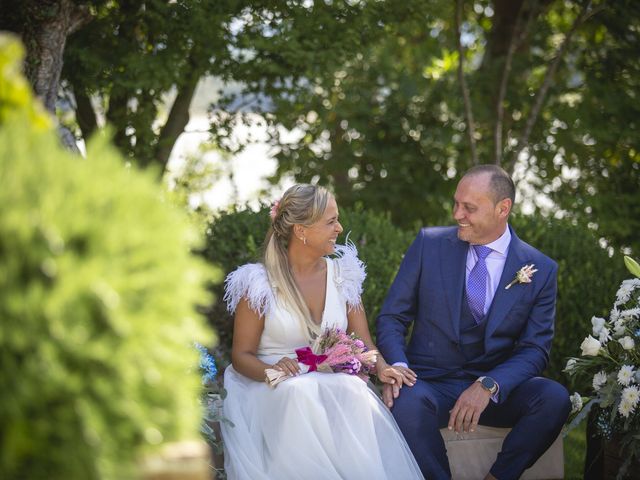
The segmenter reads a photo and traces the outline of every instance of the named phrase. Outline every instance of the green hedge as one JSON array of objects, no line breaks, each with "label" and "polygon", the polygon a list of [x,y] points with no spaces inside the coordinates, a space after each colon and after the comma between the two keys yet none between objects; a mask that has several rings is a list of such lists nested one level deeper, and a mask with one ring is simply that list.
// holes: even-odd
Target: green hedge
[{"label": "green hedge", "polygon": [[36,122],[26,109],[33,100],[13,97],[15,80],[23,81],[19,76],[6,74],[20,61],[18,42],[0,38],[0,282],[0,478],[67,479],[117,479],[134,477],[135,457],[161,443],[198,438],[201,413],[198,401],[201,386],[194,340],[208,343],[211,337],[193,305],[210,300],[201,283],[211,270],[191,253],[194,237],[185,215],[165,200],[153,172],[143,173],[125,166],[106,138],[98,138],[89,145],[86,160],[61,149],[55,132]]},{"label": "green hedge", "polygon": [[[269,225],[268,207],[264,207],[258,212],[247,209],[242,210],[238,209],[225,213],[213,220],[206,229],[204,255],[207,261],[221,269],[224,277],[240,265],[259,261],[261,254],[261,247]],[[233,329],[233,317],[227,313],[226,306],[222,300],[224,295],[223,284],[218,284],[211,287],[217,301],[204,311],[210,323],[218,333],[219,342],[215,351],[215,356],[221,371],[230,361],[230,352]]]}]

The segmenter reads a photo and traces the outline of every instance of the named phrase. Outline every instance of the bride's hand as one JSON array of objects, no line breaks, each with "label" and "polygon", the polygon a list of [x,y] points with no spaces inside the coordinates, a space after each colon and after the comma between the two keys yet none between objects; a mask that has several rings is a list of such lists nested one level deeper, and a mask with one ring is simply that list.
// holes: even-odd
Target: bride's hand
[{"label": "bride's hand", "polygon": [[397,365],[393,366],[387,365],[378,368],[378,378],[384,383],[399,385],[405,384],[412,387],[416,382],[417,376],[414,371],[406,367]]},{"label": "bride's hand", "polygon": [[295,376],[300,373],[300,369],[299,365],[297,361],[291,358],[287,357],[283,357],[279,360],[273,366],[274,369],[279,370],[290,376]]}]

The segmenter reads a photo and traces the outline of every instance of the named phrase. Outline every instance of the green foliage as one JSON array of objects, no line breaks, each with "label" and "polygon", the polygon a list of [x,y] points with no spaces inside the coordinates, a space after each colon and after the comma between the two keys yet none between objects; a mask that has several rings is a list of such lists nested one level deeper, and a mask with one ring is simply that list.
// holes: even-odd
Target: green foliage
[{"label": "green foliage", "polygon": [[635,276],[640,278],[640,264],[636,261],[630,257],[626,256],[624,258],[625,265],[631,274]]},{"label": "green foliage", "polygon": [[[258,21],[242,29],[243,45],[251,54],[228,63],[234,79],[246,81],[239,99],[268,98],[250,105],[266,116],[279,163],[276,179],[292,174],[299,181],[315,181],[332,186],[345,208],[362,201],[371,210],[391,212],[393,222],[406,228],[414,224],[441,223],[449,216],[450,198],[461,172],[471,166],[468,129],[457,70],[459,58],[454,37],[455,1],[413,0],[401,3],[359,2],[357,16],[334,38],[339,16],[328,15],[315,23],[325,8],[322,1],[288,14],[266,9],[262,16],[279,20],[267,28]],[[633,0],[614,2],[592,1],[591,15],[577,27],[555,73],[528,141],[520,142],[548,70],[586,2],[568,1],[533,2],[524,0],[497,2],[478,0],[464,3],[462,32],[465,46],[465,74],[471,95],[479,162],[501,163],[534,186],[531,199],[535,204],[537,192],[550,196],[559,210],[582,222],[590,221],[616,247],[640,248],[637,237],[640,202],[634,200],[640,187],[640,161],[637,129],[640,64],[638,60],[640,8]],[[514,28],[521,26],[503,101],[502,143],[496,150],[495,137],[499,91]],[[246,108],[246,103],[234,98],[222,103],[219,140],[224,146],[230,123],[238,120],[227,112]],[[326,44],[328,38],[342,44],[329,58],[303,42],[313,29],[313,47]],[[526,147],[517,166],[514,158],[521,147]],[[283,136],[283,126],[300,134]],[[497,161],[495,150],[502,152],[503,160]]]},{"label": "green foliage", "polygon": [[[203,254],[207,261],[219,267],[225,276],[239,266],[248,263],[259,262],[261,254],[261,247],[269,225],[268,207],[263,207],[260,211],[254,212],[248,209],[241,210],[237,209],[223,214],[213,219],[206,230],[206,242]],[[211,325],[216,329],[220,342],[220,349],[216,357],[223,368],[228,358],[232,340],[233,320],[226,310],[226,306],[223,301],[224,285],[215,285],[211,287],[217,300],[206,312],[207,317]]]},{"label": "green foliage", "polygon": [[578,479],[583,477],[585,462],[585,454],[587,446],[586,431],[586,421],[578,427],[570,431],[564,439],[565,471],[565,478],[570,479]]},{"label": "green foliage", "polygon": [[[0,392],[0,478],[107,479],[132,478],[136,456],[164,442],[198,438],[200,424],[198,354],[191,344],[210,336],[193,307],[208,300],[202,282],[209,269],[190,252],[195,239],[184,214],[167,202],[151,174],[124,167],[122,160],[103,135],[89,143],[87,159],[74,156],[60,148],[55,132],[38,128],[25,116],[13,116],[12,121],[0,124],[0,259]],[[0,92],[7,92],[8,81],[1,69]]]},{"label": "green foliage", "polygon": [[350,240],[356,244],[360,258],[366,265],[367,276],[364,285],[363,301],[371,332],[375,334],[375,321],[380,309],[399,267],[405,252],[417,233],[400,229],[393,225],[390,220],[390,215],[369,211],[359,205],[354,209],[340,209],[340,220]]},{"label": "green foliage", "polygon": [[622,256],[616,253],[611,257],[608,251],[601,246],[593,231],[585,226],[566,220],[550,219],[539,216],[514,217],[512,223],[519,237],[540,250],[558,263],[558,291],[555,330],[550,363],[546,372],[549,376],[563,382],[567,379],[562,372],[568,357],[577,355],[580,345],[591,325],[591,317],[596,316],[605,316],[611,299],[626,274],[622,260]]},{"label": "green foliage", "polygon": [[21,60],[24,56],[24,48],[17,39],[7,34],[2,34],[0,38],[0,77],[1,81],[0,96],[0,126],[18,116],[26,116],[34,128],[43,130],[51,128],[52,123],[49,117],[39,103],[33,102],[31,90],[20,69]]},{"label": "green foliage", "polygon": [[[405,251],[413,238],[414,232],[408,233],[392,225],[388,216],[357,208],[340,210],[340,219],[345,231],[339,242],[344,242],[345,233],[349,232],[349,240],[356,244],[361,259],[365,262],[367,269],[363,300],[369,321],[371,331],[374,332],[375,319]],[[244,263],[260,261],[262,243],[269,225],[268,207],[263,207],[258,213],[247,209],[230,211],[213,220],[207,232],[207,244],[204,253],[207,260],[221,267],[225,275]],[[222,348],[231,348],[233,321],[222,301],[223,285],[214,286],[214,291],[218,300],[207,312],[210,322],[217,330]],[[228,351],[221,351],[220,354],[228,356]]]},{"label": "green foliage", "polygon": [[[95,127],[97,112],[88,101],[89,96],[95,96],[109,121],[115,129],[115,140],[122,153],[140,165],[159,164],[160,168],[165,168],[166,158],[159,159],[161,150],[172,146],[184,126],[179,124],[188,118],[188,107],[198,80],[205,74],[217,74],[225,77],[224,68],[231,53],[228,47],[232,19],[240,14],[248,2],[241,0],[222,0],[210,1],[184,0],[168,2],[164,0],[148,0],[144,2],[104,2],[94,8],[95,18],[85,27],[69,37],[65,54],[63,76],[75,95],[79,105],[85,105],[85,111],[78,110],[78,120],[84,136]],[[173,93],[179,94],[178,112],[165,111],[163,103],[168,100],[173,101]],[[163,131],[168,122],[170,127]]]},{"label": "green foliage", "polygon": [[[362,15],[363,7],[346,2],[317,2],[313,11],[299,2],[286,2],[235,0],[200,1],[196,0],[148,0],[144,2],[98,2],[93,5],[94,20],[69,38],[65,52],[63,78],[76,98],[78,125],[84,136],[95,126],[98,112],[103,111],[107,120],[114,126],[116,144],[125,155],[141,165],[158,164],[164,168],[166,160],[162,158],[162,150],[171,147],[182,130],[193,92],[199,79],[206,75],[249,84],[264,84],[264,76],[282,84],[289,83],[288,77],[303,78],[308,72],[297,67],[304,64],[322,71],[328,63],[333,63],[359,41],[365,33],[379,30],[369,16]],[[261,68],[245,68],[244,61],[251,57]],[[286,32],[291,21],[302,27],[288,36]],[[265,107],[264,95],[249,101]],[[91,95],[100,104],[97,109],[88,100]],[[169,111],[165,111],[165,101],[170,105]],[[223,138],[229,138],[229,134],[220,132]]]},{"label": "green foliage", "polygon": [[[640,94],[640,62],[635,54],[640,48],[640,36],[636,33],[640,25],[640,4],[631,0],[623,0],[606,4],[576,38],[573,61],[568,64],[567,73],[574,74],[560,89],[565,89],[549,107],[557,118],[555,125],[548,125],[541,135],[553,135],[556,143],[537,153],[540,170],[549,173],[542,181],[546,183],[571,168],[574,174],[556,182],[555,187],[545,186],[559,206],[569,211],[572,217],[594,222],[599,232],[617,246],[631,247],[634,253],[640,251],[640,203],[637,198],[640,187],[640,139],[637,134],[637,119],[640,114],[640,104],[637,99]],[[562,154],[564,169],[558,168],[556,154]]]}]

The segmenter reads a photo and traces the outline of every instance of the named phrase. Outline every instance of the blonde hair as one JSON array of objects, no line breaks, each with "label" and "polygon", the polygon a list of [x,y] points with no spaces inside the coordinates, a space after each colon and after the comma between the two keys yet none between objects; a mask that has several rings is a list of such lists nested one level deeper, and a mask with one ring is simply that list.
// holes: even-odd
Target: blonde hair
[{"label": "blonde hair", "polygon": [[289,188],[284,194],[279,202],[264,244],[263,262],[269,277],[270,283],[275,286],[278,291],[280,299],[293,310],[294,315],[298,317],[304,334],[310,341],[320,334],[320,326],[313,322],[310,312],[295,282],[288,258],[288,245],[293,234],[293,225],[298,224],[310,226],[318,221],[322,217],[332,194],[324,187],[305,184],[298,184]]}]

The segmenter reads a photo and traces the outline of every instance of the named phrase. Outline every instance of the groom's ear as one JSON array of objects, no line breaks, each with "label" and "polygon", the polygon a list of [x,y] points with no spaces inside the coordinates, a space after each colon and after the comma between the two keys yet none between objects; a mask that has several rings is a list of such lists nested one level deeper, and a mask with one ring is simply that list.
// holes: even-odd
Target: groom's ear
[{"label": "groom's ear", "polygon": [[506,218],[509,216],[512,206],[512,201],[510,198],[506,198],[497,203],[498,214],[500,218]]}]

